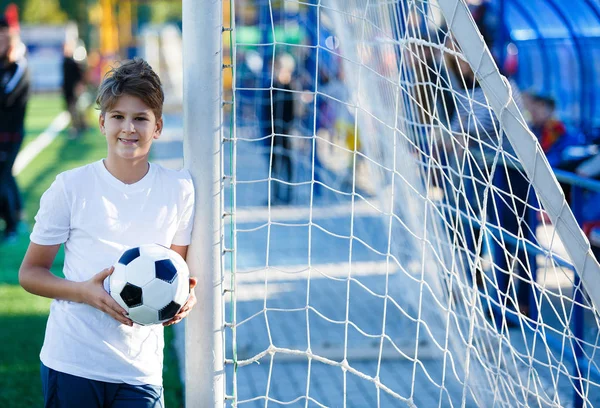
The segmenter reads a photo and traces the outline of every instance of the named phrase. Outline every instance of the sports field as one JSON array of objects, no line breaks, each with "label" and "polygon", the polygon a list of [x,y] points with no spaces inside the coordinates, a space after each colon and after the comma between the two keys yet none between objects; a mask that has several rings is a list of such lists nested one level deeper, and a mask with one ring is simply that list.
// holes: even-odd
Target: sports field
[{"label": "sports field", "polygon": [[[28,234],[31,229],[41,195],[50,185],[58,173],[99,159],[105,156],[105,141],[96,126],[96,112],[91,109],[89,122],[92,128],[79,140],[69,140],[64,131],[18,175],[18,180],[25,205],[25,221],[17,242],[9,244],[0,244],[0,345],[0,408],[36,408],[42,406],[41,391],[41,383],[39,375],[39,351],[42,345],[45,327],[50,301],[28,294],[18,284],[18,269],[28,244]],[[29,143],[44,130],[61,111],[62,101],[58,95],[36,95],[30,100],[26,123],[27,134],[25,144]],[[177,365],[172,348],[172,328],[166,328],[165,370],[164,379],[166,404],[169,408],[182,406],[182,389],[177,373]],[[63,254],[61,249],[53,267],[53,272],[59,274],[62,268]]]}]

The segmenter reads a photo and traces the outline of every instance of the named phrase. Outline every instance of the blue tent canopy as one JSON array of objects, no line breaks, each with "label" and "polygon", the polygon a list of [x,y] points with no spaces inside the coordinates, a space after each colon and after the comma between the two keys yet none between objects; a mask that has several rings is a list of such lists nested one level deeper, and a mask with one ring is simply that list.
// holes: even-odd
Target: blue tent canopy
[{"label": "blue tent canopy", "polygon": [[550,94],[556,99],[558,114],[569,127],[580,129],[590,138],[598,136],[600,132],[600,91],[600,50],[600,4],[595,0],[526,0],[497,0],[504,3],[504,20],[508,38],[517,46],[519,58],[519,67],[515,79],[522,90]]}]

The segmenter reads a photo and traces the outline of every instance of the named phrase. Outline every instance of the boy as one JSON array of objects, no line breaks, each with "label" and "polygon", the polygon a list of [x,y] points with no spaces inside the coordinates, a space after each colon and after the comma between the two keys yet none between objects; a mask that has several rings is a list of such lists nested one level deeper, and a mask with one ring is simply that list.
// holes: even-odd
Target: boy
[{"label": "boy", "polygon": [[[145,61],[134,58],[109,71],[100,86],[96,102],[100,108],[99,127],[107,142],[107,156],[103,160],[59,174],[54,182],[42,197],[30,243],[19,272],[19,280],[24,289],[34,294],[53,299],[40,358],[45,407],[128,408],[163,407],[162,378],[163,348],[163,326],[136,326],[106,291],[103,284],[113,271],[111,266],[125,249],[143,244],[156,243],[170,247],[185,259],[190,241],[194,206],[194,189],[188,171],[172,171],[147,161],[152,142],[160,136],[163,127],[162,108],[164,97],[160,80]],[[64,279],[54,276],[49,269],[62,242],[65,244]],[[184,308],[166,326],[181,321],[197,301],[193,290],[197,279],[190,278],[191,295]]]}]

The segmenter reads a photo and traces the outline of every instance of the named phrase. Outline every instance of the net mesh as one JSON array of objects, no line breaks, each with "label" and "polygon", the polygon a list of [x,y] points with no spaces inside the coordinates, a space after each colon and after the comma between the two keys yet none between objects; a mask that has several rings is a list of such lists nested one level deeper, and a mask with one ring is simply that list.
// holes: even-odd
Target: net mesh
[{"label": "net mesh", "polygon": [[[478,34],[464,41],[463,27],[476,27],[472,19],[460,19],[467,7],[460,1],[321,0],[317,2],[273,1],[232,3],[232,96],[229,150],[225,158],[225,194],[229,209],[227,247],[226,343],[228,405],[239,406],[500,406],[593,406],[600,403],[598,379],[598,314],[575,271],[597,266],[555,179],[544,180],[530,169],[549,168],[532,133],[515,133],[507,123],[525,124],[520,112],[526,102],[515,85],[486,64],[485,39]],[[519,138],[529,142],[534,149],[529,152]]]}]

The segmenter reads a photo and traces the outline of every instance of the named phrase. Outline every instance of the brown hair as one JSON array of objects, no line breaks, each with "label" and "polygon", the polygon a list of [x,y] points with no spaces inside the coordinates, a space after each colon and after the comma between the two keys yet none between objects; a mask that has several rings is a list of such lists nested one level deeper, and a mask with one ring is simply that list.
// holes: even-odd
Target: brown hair
[{"label": "brown hair", "polygon": [[160,79],[147,62],[140,58],[136,57],[135,59],[122,61],[118,66],[113,67],[104,77],[102,82],[99,87],[96,103],[99,110],[104,114],[115,105],[120,96],[125,94],[139,98],[151,108],[157,119],[161,117],[164,100],[164,92],[163,92]]}]

